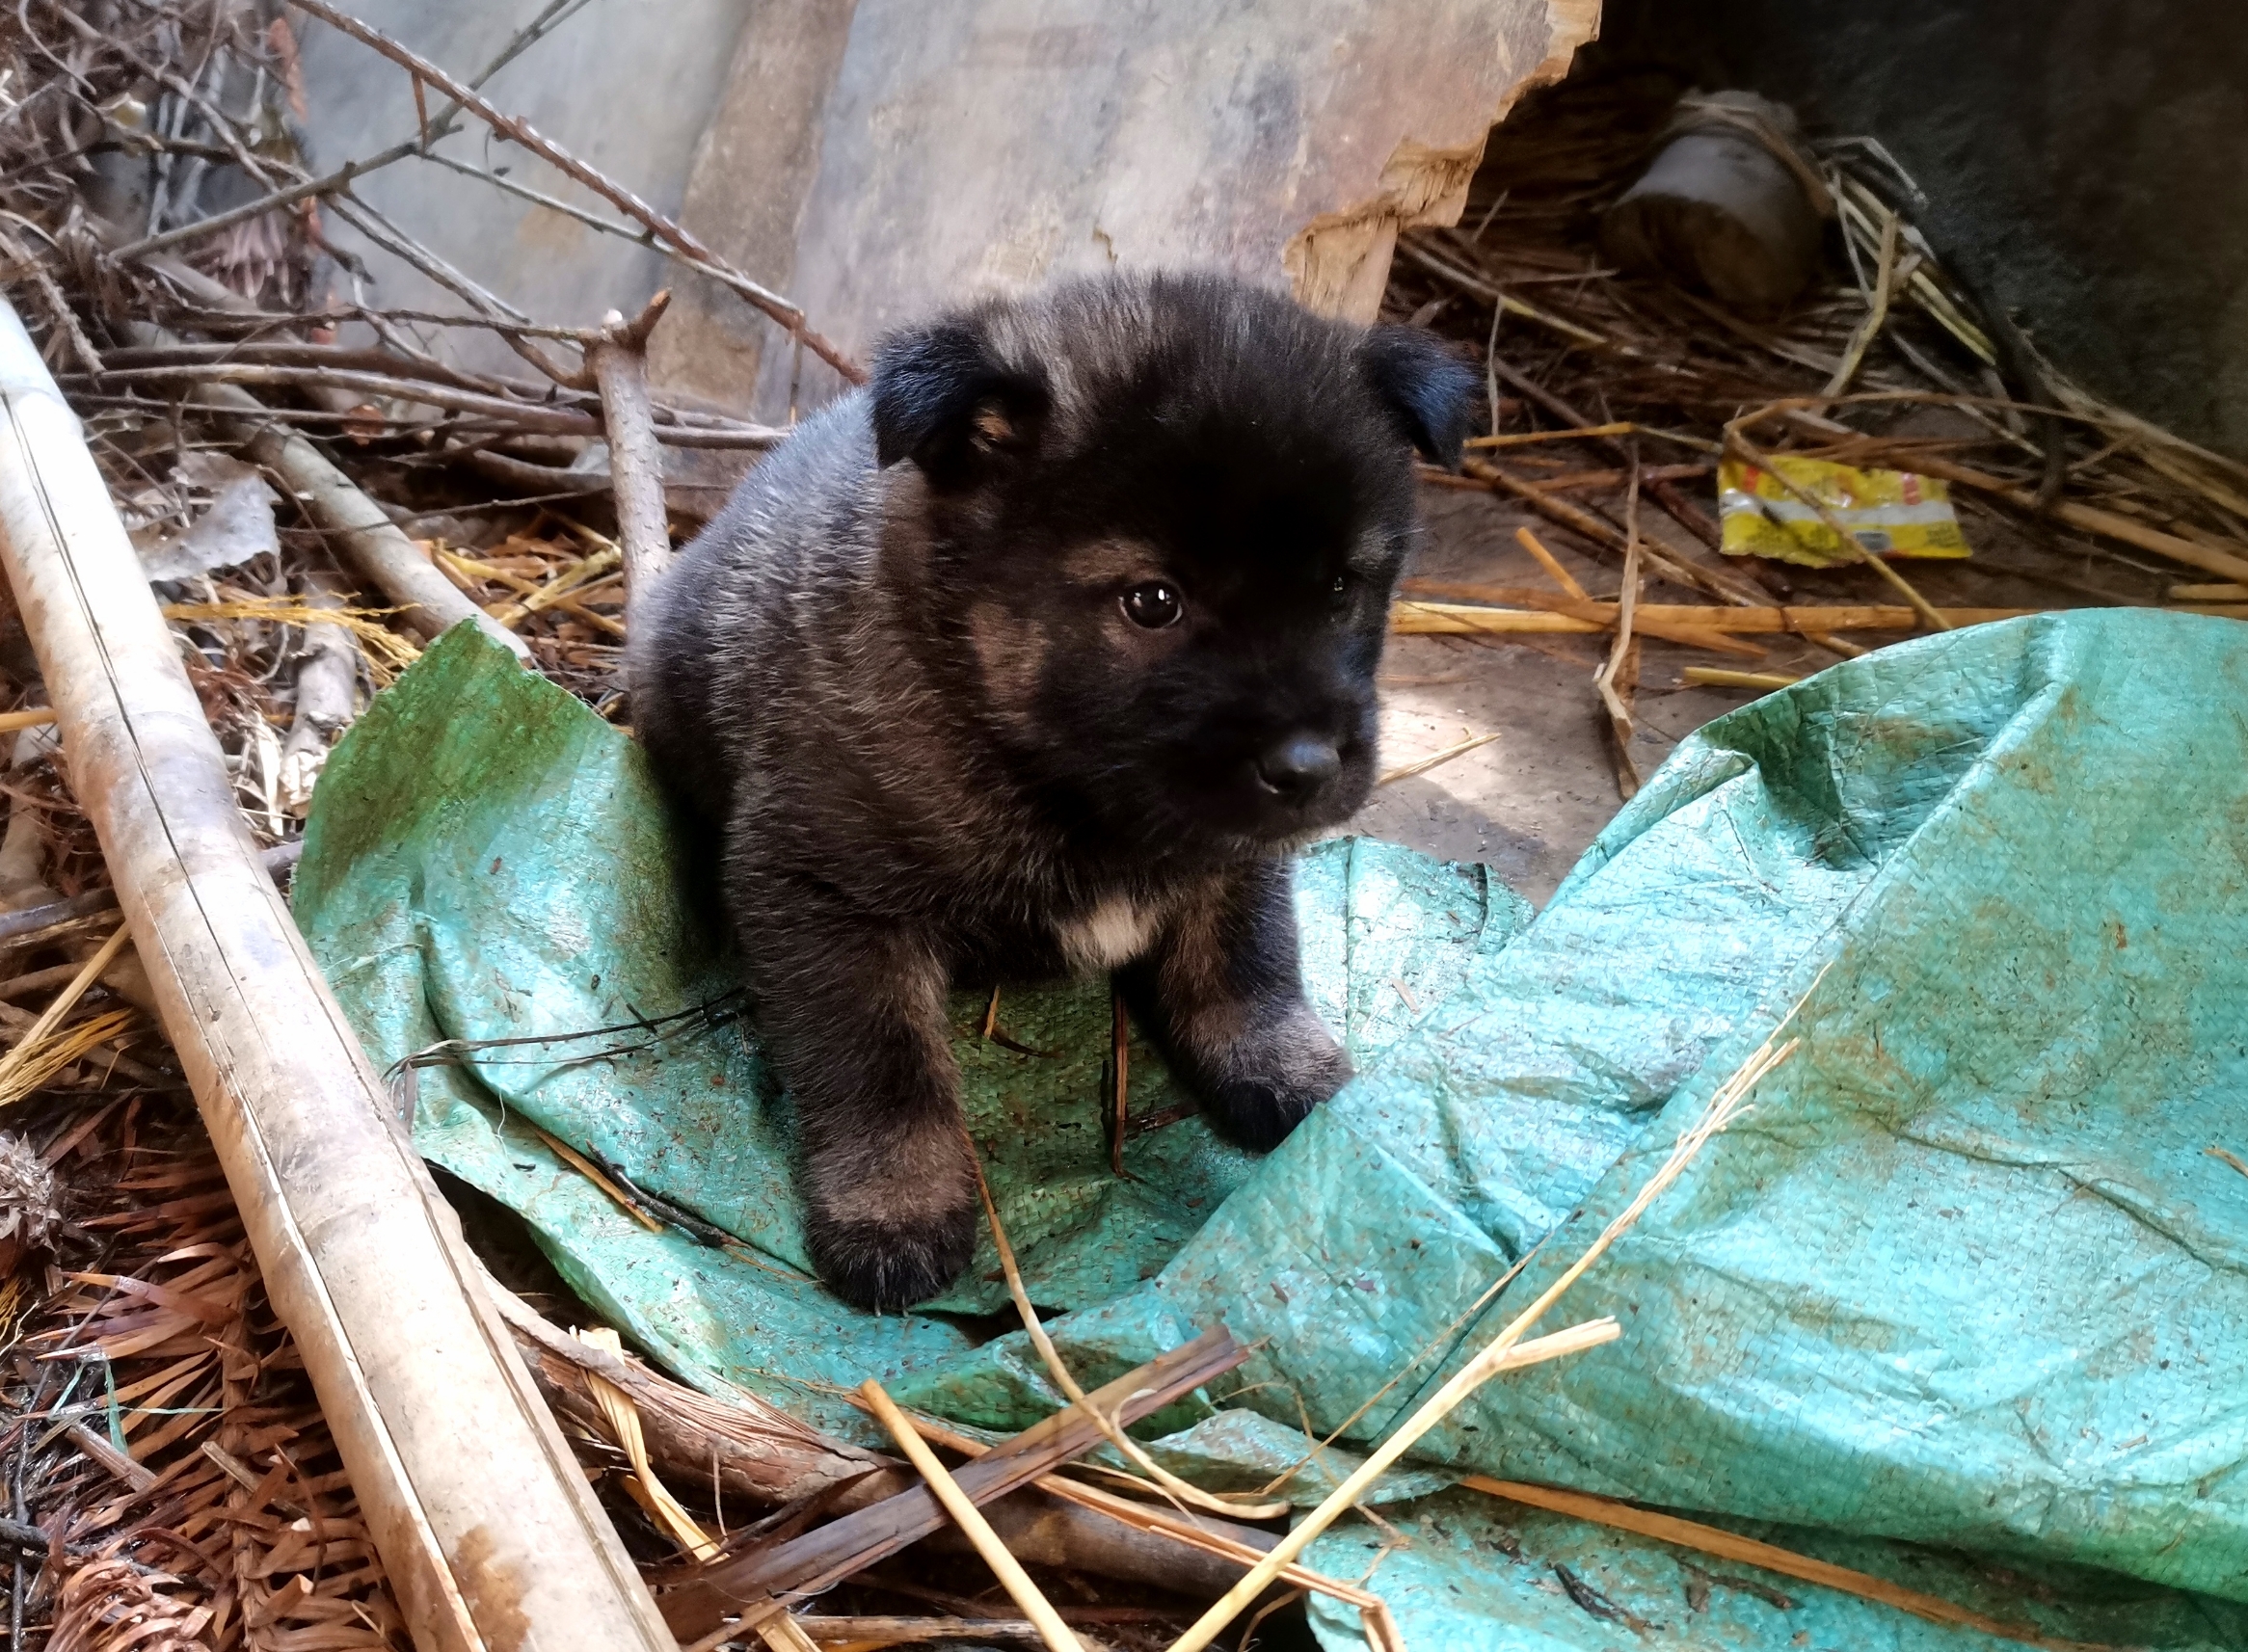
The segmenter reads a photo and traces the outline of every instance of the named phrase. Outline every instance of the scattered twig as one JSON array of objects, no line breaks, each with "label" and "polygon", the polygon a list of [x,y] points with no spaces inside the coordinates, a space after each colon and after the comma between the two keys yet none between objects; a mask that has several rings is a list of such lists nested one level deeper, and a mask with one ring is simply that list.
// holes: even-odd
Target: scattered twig
[{"label": "scattered twig", "polygon": [[1487,1495],[1615,1529],[1651,1537],[1696,1552],[1743,1563],[1889,1606],[1930,1621],[2063,1652],[2087,1652],[2076,1643],[2046,1638],[2032,1628],[2000,1620],[1877,1578],[1698,1522],[1662,1514],[1606,1497],[1472,1475],[1459,1483]]},{"label": "scattered twig", "polygon": [[504,114],[444,71],[376,30],[323,0],[288,0],[291,4],[362,42],[446,94],[495,130],[619,208],[664,243],[708,267],[710,273],[774,320],[850,383],[864,382],[864,372],[849,357],[809,326],[801,308],[740,273],[680,226],[592,167],[575,158],[520,119]]}]

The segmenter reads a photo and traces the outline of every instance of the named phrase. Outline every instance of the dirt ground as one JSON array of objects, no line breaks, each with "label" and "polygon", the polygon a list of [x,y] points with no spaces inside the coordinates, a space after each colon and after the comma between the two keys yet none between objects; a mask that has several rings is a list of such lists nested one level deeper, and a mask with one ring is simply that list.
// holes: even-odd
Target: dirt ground
[{"label": "dirt ground", "polygon": [[[1608,726],[1591,682],[1610,642],[1606,636],[1531,635],[1516,639],[1406,635],[1391,637],[1383,668],[1382,763],[1385,773],[1483,733],[1500,736],[1430,771],[1378,789],[1351,828],[1449,859],[1484,862],[1520,894],[1541,907],[1587,846],[1621,806]],[[2077,541],[2061,548],[2082,554],[2077,566],[2056,578],[2048,559],[2033,567],[2028,532],[2009,520],[1970,509],[1962,520],[1975,555],[1966,562],[1909,564],[1914,583],[1940,605],[2070,606],[2129,599],[2150,577],[2125,559]],[[1527,524],[1594,597],[1611,598],[1619,582],[1614,566],[1576,554],[1570,537],[1509,502],[1483,493],[1426,485],[1422,492],[1427,533],[1409,573],[1428,578],[1533,586],[1549,583],[1513,536]],[[1757,697],[1756,690],[1682,685],[1683,667],[1715,665],[1804,676],[1836,663],[1837,656],[1800,638],[1756,638],[1768,651],[1761,660],[1723,658],[1652,639],[1644,642],[1632,759],[1643,780],[1652,774],[1677,742],[1702,724]],[[1896,600],[1868,570],[1782,571],[1803,602]],[[1683,549],[1692,543],[1651,510],[1643,517],[1643,532]],[[1695,601],[1707,599],[1654,586],[1647,600]],[[1863,632],[1855,639],[1867,649],[1901,638]]]}]

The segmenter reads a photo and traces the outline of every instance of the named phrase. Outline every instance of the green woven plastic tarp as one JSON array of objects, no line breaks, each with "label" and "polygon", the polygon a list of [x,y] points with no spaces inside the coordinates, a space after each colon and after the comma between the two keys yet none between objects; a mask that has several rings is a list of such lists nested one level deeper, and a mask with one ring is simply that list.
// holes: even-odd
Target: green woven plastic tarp
[{"label": "green woven plastic tarp", "polygon": [[[2229,621],[2120,611],[2045,617],[1920,640],[1850,663],[1708,725],[1627,806],[1536,922],[1483,874],[1357,839],[1308,856],[1300,894],[1313,993],[1358,1056],[1362,1077],[1260,1165],[1183,1120],[1131,1138],[1122,1181],[1102,1147],[1108,995],[1092,985],[1003,999],[999,1026],[1033,1056],[979,1040],[980,997],[955,1004],[972,1118],[1042,1305],[1076,1310],[1052,1329],[1087,1378],[1109,1377],[1219,1318],[1260,1352],[1223,1390],[1153,1421],[1179,1463],[1218,1481],[1297,1450],[1302,1421],[1331,1428],[1427,1353],[1345,1436],[1375,1439],[1620,1209],[1707,1097],[1796,1003],[1801,1049],[1555,1319],[1617,1315],[1619,1343],[1489,1386],[1424,1444],[1424,1460],[1775,1526],[1906,1579],[1947,1568],[1953,1595],[2064,1636],[2170,1647],[2248,1646],[2248,1177],[2210,1149],[2248,1152],[2248,630]],[[415,1136],[433,1159],[522,1212],[573,1285],[691,1381],[749,1384],[838,1428],[851,1420],[804,1387],[877,1372],[907,1399],[978,1426],[1020,1427],[1056,1403],[1019,1336],[979,1340],[1002,1297],[986,1259],[933,1311],[880,1320],[843,1310],[805,1279],[786,1174],[786,1119],[736,1023],[660,1019],[700,1006],[725,1017],[732,981],[679,885],[660,807],[624,736],[468,631],[458,631],[381,699],[330,760],[297,883],[298,917],[378,1064],[439,1043],[623,1027],[594,1040],[495,1048],[418,1073]],[[1804,1588],[1788,1604],[1695,1582],[1671,1551],[1456,1490],[1399,1509],[1418,1537],[1376,1573],[1417,1646],[1971,1646],[1981,1639]],[[727,1250],[643,1229],[545,1144],[541,1129],[748,1242]],[[1377,1551],[1349,1527],[1315,1545],[1316,1562],[1353,1578]],[[1136,1043],[1132,1112],[1158,1118],[1177,1101]],[[1920,1543],[2000,1559],[2004,1577],[1924,1557]],[[1533,1260],[1479,1319],[1455,1322],[1533,1248]],[[1431,1491],[1426,1473],[1391,1482],[1393,1501]],[[1356,1627],[1314,1613],[1323,1636],[1353,1643]]]}]

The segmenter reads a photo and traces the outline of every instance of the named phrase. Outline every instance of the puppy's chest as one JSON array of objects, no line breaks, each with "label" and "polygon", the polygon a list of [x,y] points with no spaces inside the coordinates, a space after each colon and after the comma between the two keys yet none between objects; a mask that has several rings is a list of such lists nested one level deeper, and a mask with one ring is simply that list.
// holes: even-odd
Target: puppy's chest
[{"label": "puppy's chest", "polygon": [[1118,894],[1105,897],[1087,911],[1057,922],[1053,932],[1066,965],[1073,973],[1091,974],[1113,970],[1144,954],[1153,944],[1168,910],[1168,902]]}]

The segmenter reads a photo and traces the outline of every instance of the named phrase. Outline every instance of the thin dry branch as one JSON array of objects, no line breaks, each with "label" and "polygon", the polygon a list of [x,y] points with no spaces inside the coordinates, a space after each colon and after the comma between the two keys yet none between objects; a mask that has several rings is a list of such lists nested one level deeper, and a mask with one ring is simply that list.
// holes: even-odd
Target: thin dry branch
[{"label": "thin dry branch", "polygon": [[508,116],[436,66],[348,13],[321,0],[288,0],[290,4],[354,38],[443,93],[499,132],[625,212],[670,247],[691,258],[775,321],[851,384],[864,383],[865,373],[848,356],[810,326],[801,307],[764,287],[732,266],[685,229],[596,169],[576,159],[519,118]]}]

